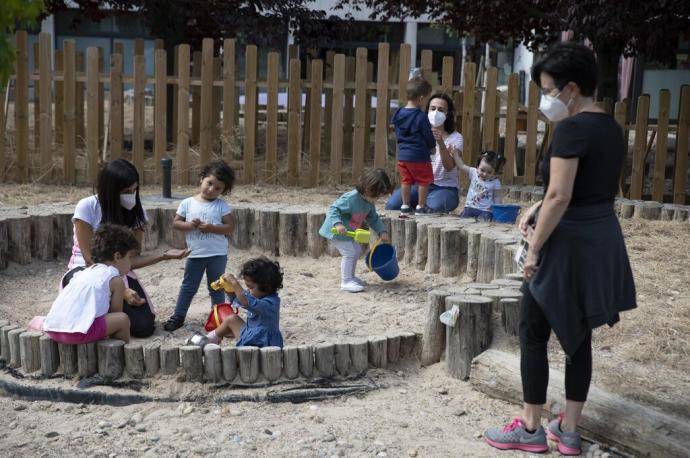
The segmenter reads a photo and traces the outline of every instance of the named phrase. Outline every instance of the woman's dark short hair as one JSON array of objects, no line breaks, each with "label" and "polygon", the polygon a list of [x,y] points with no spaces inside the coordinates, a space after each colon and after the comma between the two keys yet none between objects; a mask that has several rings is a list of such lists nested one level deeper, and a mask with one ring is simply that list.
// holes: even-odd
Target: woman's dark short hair
[{"label": "woman's dark short hair", "polygon": [[392,183],[386,172],[381,168],[366,170],[360,177],[359,181],[355,189],[362,195],[368,195],[372,197],[380,197],[392,193],[394,188]]},{"label": "woman's dark short hair", "polygon": [[591,49],[579,43],[573,42],[562,42],[554,45],[534,64],[531,70],[532,80],[541,87],[540,77],[541,73],[546,73],[553,77],[556,87],[560,90],[571,81],[577,84],[583,96],[593,96],[597,85],[597,66],[594,53]]},{"label": "woman's dark short hair", "polygon": [[132,209],[128,210],[121,206],[120,199],[121,191],[139,182],[139,176],[136,166],[124,159],[118,159],[105,162],[97,177],[96,191],[102,214],[101,223],[108,223],[124,225],[132,229],[141,229],[145,224],[144,211],[140,200],[139,187],[135,192],[136,203]]},{"label": "woman's dark short hair", "polygon": [[502,167],[506,161],[503,155],[490,150],[482,151],[477,161],[477,166],[478,168],[482,161],[484,161],[488,164],[492,166],[494,170],[494,174],[499,174]]},{"label": "woman's dark short hair", "polygon": [[222,194],[226,195],[230,193],[234,185],[235,179],[235,172],[224,160],[216,160],[206,164],[200,173],[200,178],[202,179],[211,175],[215,177],[220,181],[224,183],[225,187]]},{"label": "woman's dark short hair", "polygon": [[409,80],[406,85],[407,95],[407,100],[415,100],[420,97],[429,95],[432,91],[432,87],[430,83],[424,79],[420,77],[416,77]]},{"label": "woman's dark short hair", "polygon": [[91,254],[94,262],[99,263],[109,261],[113,261],[116,253],[125,256],[130,250],[139,250],[139,244],[132,230],[124,226],[106,223],[100,225],[95,231],[91,243]]},{"label": "woman's dark short hair", "polygon": [[273,261],[263,256],[249,260],[243,264],[240,273],[243,278],[249,278],[256,283],[259,290],[267,294],[273,294],[279,289],[283,287],[283,273],[278,262]]},{"label": "woman's dark short hair", "polygon": [[444,123],[444,130],[450,134],[456,130],[455,119],[455,113],[454,104],[452,98],[448,94],[441,92],[432,94],[427,105],[426,112],[428,113],[430,104],[433,99],[439,98],[443,100],[447,103],[448,108],[448,112],[446,114],[446,119]]}]

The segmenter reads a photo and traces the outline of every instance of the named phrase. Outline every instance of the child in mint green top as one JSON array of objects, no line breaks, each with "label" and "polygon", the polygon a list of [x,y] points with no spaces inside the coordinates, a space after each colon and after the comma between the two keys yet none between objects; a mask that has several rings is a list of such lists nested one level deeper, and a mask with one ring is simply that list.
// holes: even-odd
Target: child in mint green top
[{"label": "child in mint green top", "polygon": [[[379,168],[365,172],[361,177],[355,190],[349,191],[341,196],[330,206],[323,224],[319,231],[320,235],[330,240],[342,256],[341,267],[341,289],[350,292],[360,292],[364,290],[365,283],[355,276],[356,263],[361,253],[361,245],[345,235],[346,231],[353,231],[360,228],[365,220],[371,229],[377,233],[385,243],[389,242],[389,237],[382,222],[377,213],[374,204],[377,198],[390,194],[393,188],[390,180],[385,171]],[[336,235],[331,232],[332,228],[336,229]]]}]

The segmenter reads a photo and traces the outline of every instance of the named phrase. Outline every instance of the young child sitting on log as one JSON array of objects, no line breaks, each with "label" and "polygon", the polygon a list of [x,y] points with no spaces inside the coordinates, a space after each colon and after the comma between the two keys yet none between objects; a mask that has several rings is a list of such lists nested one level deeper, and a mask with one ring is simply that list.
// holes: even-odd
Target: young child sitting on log
[{"label": "young child sitting on log", "polygon": [[132,230],[120,225],[102,224],[95,232],[92,240],[91,253],[94,264],[74,274],[70,282],[59,293],[43,323],[43,328],[51,339],[57,342],[67,344],[79,344],[92,342],[111,337],[128,342],[130,337],[130,320],[122,310],[125,285],[123,278],[131,269],[131,258],[138,253],[139,245]]},{"label": "young child sitting on log", "polygon": [[497,192],[501,189],[501,184],[497,176],[500,172],[501,166],[505,163],[505,159],[500,155],[493,151],[483,151],[480,156],[476,168],[465,165],[459,155],[456,155],[456,161],[463,172],[467,173],[470,179],[465,206],[462,212],[459,216],[462,218],[476,218],[485,221],[490,221],[492,218],[492,208],[495,203],[500,203],[501,199]]},{"label": "young child sitting on log", "polygon": [[[342,195],[330,206],[324,222],[319,231],[320,235],[330,240],[342,256],[341,267],[341,290],[354,293],[364,291],[365,282],[355,276],[356,263],[361,253],[361,245],[346,235],[346,231],[354,231],[360,228],[365,219],[371,229],[378,233],[382,240],[388,244],[390,240],[383,223],[378,215],[374,204],[377,198],[390,194],[393,189],[390,179],[383,169],[379,168],[367,171],[360,177],[359,182],[355,189]],[[337,233],[332,233],[333,228]]]},{"label": "young child sitting on log", "polygon": [[236,347],[247,346],[265,347],[270,346],[283,347],[283,340],[279,325],[280,315],[280,298],[276,292],[283,287],[283,274],[278,262],[272,261],[265,257],[260,257],[244,262],[240,272],[240,277],[244,280],[247,290],[243,289],[235,276],[229,273],[224,274],[222,279],[229,284],[234,293],[233,304],[247,310],[247,319],[246,323],[239,315],[234,314],[225,318],[219,327],[212,331],[206,336],[209,343],[219,344],[224,337],[237,337]]}]

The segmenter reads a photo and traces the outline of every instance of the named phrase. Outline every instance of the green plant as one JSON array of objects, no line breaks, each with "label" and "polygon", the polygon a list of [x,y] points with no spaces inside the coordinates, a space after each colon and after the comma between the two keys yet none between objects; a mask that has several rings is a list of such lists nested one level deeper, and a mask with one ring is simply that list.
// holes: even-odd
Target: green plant
[{"label": "green plant", "polygon": [[0,6],[0,88],[3,88],[12,71],[15,59],[15,51],[13,35],[17,27],[26,27],[35,24],[36,19],[43,10],[44,6],[43,0],[2,0],[2,6]]}]

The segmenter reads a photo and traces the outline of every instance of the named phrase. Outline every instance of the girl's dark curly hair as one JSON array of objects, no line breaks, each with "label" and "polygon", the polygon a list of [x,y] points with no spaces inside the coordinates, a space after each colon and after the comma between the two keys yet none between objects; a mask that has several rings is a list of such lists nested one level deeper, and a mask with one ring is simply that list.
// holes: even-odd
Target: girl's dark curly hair
[{"label": "girl's dark curly hair", "polygon": [[222,195],[226,195],[230,193],[234,185],[235,179],[235,172],[224,160],[216,160],[206,164],[200,173],[201,180],[206,177],[212,175],[214,176],[225,185]]},{"label": "girl's dark curly hair", "polygon": [[269,294],[273,294],[279,289],[283,287],[283,273],[278,262],[273,261],[263,256],[262,257],[251,259],[243,264],[240,273],[243,278],[248,278],[257,284],[258,289],[264,293]]},{"label": "girl's dark curly hair", "polygon": [[481,161],[485,161],[488,164],[492,166],[496,175],[500,174],[502,168],[506,161],[503,155],[490,150],[486,150],[481,153],[477,161],[477,168],[481,163]]},{"label": "girl's dark curly hair", "polygon": [[131,250],[139,250],[139,244],[132,230],[124,226],[106,223],[99,226],[95,231],[92,239],[91,248],[92,258],[95,263],[101,263],[114,260],[115,253],[120,253],[123,257]]}]

